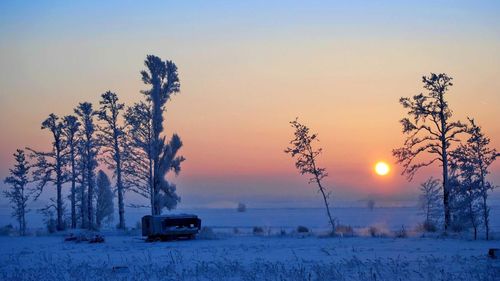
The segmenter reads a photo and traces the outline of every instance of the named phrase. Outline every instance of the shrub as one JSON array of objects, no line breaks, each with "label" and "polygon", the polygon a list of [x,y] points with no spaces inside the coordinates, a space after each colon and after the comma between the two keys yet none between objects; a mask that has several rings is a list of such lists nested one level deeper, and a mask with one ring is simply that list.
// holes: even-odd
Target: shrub
[{"label": "shrub", "polygon": [[408,236],[407,232],[403,224],[402,227],[400,230],[396,231],[395,232],[394,234],[396,238],[407,238]]},{"label": "shrub", "polygon": [[0,236],[11,236],[15,231],[13,226],[12,225],[11,223],[0,228]]},{"label": "shrub", "polygon": [[423,232],[436,232],[438,229],[435,223],[427,221],[428,222],[424,222],[417,225],[416,230],[416,231]]},{"label": "shrub", "polygon": [[245,204],[240,202],[239,204],[238,202],[237,211],[240,212],[245,212],[246,210],[246,206]]},{"label": "shrub", "polygon": [[309,231],[309,229],[307,227],[303,226],[298,226],[297,228],[297,232],[300,233],[308,233]]},{"label": "shrub", "polygon": [[352,227],[347,225],[336,225],[335,232],[335,234],[342,236],[345,236],[350,237],[354,236],[354,231]]},{"label": "shrub", "polygon": [[259,235],[264,233],[264,229],[261,227],[256,226],[254,227],[253,228],[253,234]]},{"label": "shrub", "polygon": [[459,221],[453,220],[450,226],[450,229],[452,232],[459,233],[469,228],[463,222]]},{"label": "shrub", "polygon": [[218,238],[211,227],[204,226],[204,228],[203,226],[197,236],[200,239],[209,240],[213,240]]},{"label": "shrub", "polygon": [[56,221],[55,219],[51,217],[46,220],[46,224],[47,230],[49,233],[55,233],[56,231]]},{"label": "shrub", "polygon": [[370,226],[368,230],[370,235],[373,237],[375,237],[379,236],[380,233],[379,229],[375,226]]}]

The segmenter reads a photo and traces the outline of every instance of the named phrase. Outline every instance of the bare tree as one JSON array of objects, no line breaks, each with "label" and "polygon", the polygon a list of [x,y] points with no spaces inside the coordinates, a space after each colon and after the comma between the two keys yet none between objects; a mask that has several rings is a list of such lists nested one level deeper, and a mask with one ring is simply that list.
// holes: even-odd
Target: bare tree
[{"label": "bare tree", "polygon": [[108,168],[113,170],[116,178],[116,188],[118,196],[119,221],[118,228],[121,229],[125,229],[124,191],[123,178],[122,180],[123,160],[124,148],[126,139],[125,138],[123,126],[119,124],[120,113],[124,108],[124,104],[118,102],[118,97],[114,92],[107,91],[101,95],[100,108],[98,116],[100,120],[104,121],[104,125],[100,127],[100,137],[104,155],[104,162],[107,164]]},{"label": "bare tree", "polygon": [[111,222],[114,210],[113,205],[113,193],[111,189],[111,183],[107,175],[101,170],[99,170],[97,175],[96,184],[97,189],[96,192],[96,224],[97,228],[100,228],[103,221],[106,219]]},{"label": "bare tree", "polygon": [[95,129],[94,118],[97,114],[97,112],[93,110],[91,103],[85,102],[81,102],[74,111],[79,117],[82,125],[79,133],[82,146],[81,155],[82,159],[83,169],[85,172],[85,181],[87,188],[87,197],[86,201],[87,209],[87,217],[88,223],[87,228],[91,229],[95,227],[94,222],[94,212],[93,203],[95,179],[95,170],[97,166],[98,144],[95,134]]},{"label": "bare tree", "polygon": [[3,192],[5,197],[8,198],[12,206],[13,210],[12,216],[16,217],[19,225],[20,234],[24,236],[26,233],[26,228],[27,224],[25,215],[30,211],[27,207],[27,203],[30,197],[27,188],[27,186],[30,181],[29,176],[30,166],[26,159],[24,151],[25,150],[17,149],[13,155],[15,159],[14,168],[9,170],[10,175],[4,179],[4,183],[11,185],[10,189]]},{"label": "bare tree", "polygon": [[[453,85],[451,82],[452,78],[444,74],[437,74],[431,73],[431,76],[424,76],[422,80],[427,93],[415,95],[411,98],[401,98],[400,102],[407,111],[410,118],[403,118],[400,122],[403,128],[403,133],[407,135],[403,147],[393,150],[393,155],[397,158],[397,163],[401,164],[404,168],[402,174],[406,174],[410,181],[419,169],[430,165],[436,162],[440,163],[442,168],[443,201],[444,211],[444,224],[445,232],[448,228],[451,219],[449,203],[450,199],[450,189],[448,185],[449,171],[448,172],[449,158],[449,152],[451,144],[457,141],[456,136],[465,131],[465,127],[462,123],[451,121],[452,113],[445,98],[448,88]],[[432,157],[428,160],[418,162],[418,157],[426,153]]]},{"label": "bare tree", "polygon": [[442,210],[442,198],[441,191],[442,187],[439,180],[435,179],[431,177],[426,181],[420,185],[420,189],[421,193],[419,197],[419,207],[423,212],[425,217],[424,226],[425,230],[430,231],[435,231],[436,222],[439,217]]},{"label": "bare tree", "polygon": [[56,199],[56,208],[57,220],[56,229],[59,231],[64,230],[63,212],[64,208],[62,194],[62,186],[66,179],[64,168],[68,159],[65,154],[66,144],[64,137],[63,130],[64,124],[59,119],[59,117],[52,113],[47,119],[42,122],[41,129],[47,129],[51,132],[53,139],[51,152],[41,152],[28,148],[31,152],[30,157],[35,159],[33,176],[35,181],[38,181],[37,189],[38,191],[35,197],[35,201],[39,197],[47,183],[51,182],[51,183],[55,184],[57,192]]},{"label": "bare tree", "polygon": [[167,143],[165,136],[161,136],[164,129],[163,124],[164,119],[163,114],[165,110],[166,102],[170,99],[172,95],[180,91],[180,84],[176,65],[171,61],[163,61],[158,57],[152,55],[148,55],[145,61],[146,71],[141,71],[142,81],[147,85],[151,85],[150,89],[142,91],[151,105],[152,143],[151,153],[152,157],[153,174],[152,189],[153,190],[152,197],[152,213],[156,215],[160,215],[163,208],[171,209],[175,207],[180,198],[176,193],[176,188],[174,184],[169,183],[166,179],[166,175],[169,171],[173,171],[177,175],[180,171],[180,163],[185,160],[183,156],[177,156],[178,151],[182,147],[182,143],[178,135],[174,134],[171,139]]},{"label": "bare tree", "polygon": [[476,187],[474,192],[477,192],[482,201],[480,205],[481,209],[483,222],[486,234],[486,239],[489,239],[490,226],[489,225],[489,213],[490,209],[487,203],[487,200],[489,193],[494,187],[493,183],[488,182],[486,178],[489,173],[489,168],[499,154],[496,149],[490,148],[490,139],[482,132],[482,128],[475,123],[474,119],[468,117],[469,125],[467,130],[468,138],[465,144],[461,144],[457,149],[452,152],[452,155],[456,163],[457,167],[460,171],[464,182],[471,188]]},{"label": "bare tree", "polygon": [[77,145],[78,144],[77,135],[79,128],[80,124],[75,116],[71,115],[63,117],[63,133],[65,136],[68,151],[67,153],[68,157],[68,161],[70,168],[69,176],[69,180],[71,183],[71,191],[70,195],[71,209],[71,228],[76,228],[77,224],[76,201],[76,197],[77,189],[76,187],[78,174],[77,163],[77,156],[78,152]]},{"label": "bare tree", "polygon": [[290,122],[295,131],[294,134],[294,139],[290,141],[291,147],[286,148],[285,153],[290,154],[292,158],[296,159],[295,165],[296,167],[302,175],[309,175],[313,176],[309,179],[309,183],[316,183],[320,192],[322,195],[327,213],[332,229],[332,235],[335,230],[335,223],[330,211],[329,203],[329,199],[331,192],[327,191],[322,182],[323,179],[328,176],[325,168],[318,167],[316,163],[316,158],[322,153],[322,148],[314,149],[312,145],[314,141],[318,141],[317,134],[314,133],[310,134],[308,127],[298,122],[298,119]]}]

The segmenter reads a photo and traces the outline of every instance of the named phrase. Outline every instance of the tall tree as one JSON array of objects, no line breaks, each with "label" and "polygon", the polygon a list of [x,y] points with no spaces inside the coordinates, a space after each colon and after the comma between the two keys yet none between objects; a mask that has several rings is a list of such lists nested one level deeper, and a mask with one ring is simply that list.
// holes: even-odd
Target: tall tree
[{"label": "tall tree", "polygon": [[66,142],[64,138],[63,130],[64,124],[59,119],[59,117],[52,113],[47,119],[42,122],[41,129],[46,129],[51,132],[53,139],[51,152],[41,152],[28,148],[31,152],[30,157],[35,159],[34,170],[34,180],[39,182],[37,187],[38,193],[35,197],[36,200],[43,190],[47,183],[52,182],[56,187],[57,192],[56,199],[56,210],[57,218],[56,229],[59,231],[65,229],[63,217],[64,208],[62,194],[62,186],[66,179],[64,168],[66,164],[67,159],[65,154]]},{"label": "tall tree", "polygon": [[335,223],[330,211],[329,199],[331,192],[327,191],[322,182],[323,179],[328,176],[325,168],[319,168],[316,162],[317,157],[321,154],[323,148],[316,149],[312,146],[314,141],[318,141],[317,134],[309,132],[309,128],[301,123],[299,123],[297,119],[290,122],[295,131],[294,134],[294,139],[290,141],[291,147],[286,148],[285,153],[290,154],[292,158],[296,159],[295,165],[301,174],[312,175],[308,183],[316,183],[319,191],[321,193],[332,229],[332,235],[335,231]]},{"label": "tall tree", "polygon": [[153,162],[152,145],[153,141],[152,130],[152,117],[150,104],[144,102],[140,102],[128,107],[124,115],[126,122],[126,137],[129,139],[126,141],[127,147],[124,157],[124,184],[132,191],[150,200],[150,206],[152,214],[154,216],[153,201]]},{"label": "tall tree", "polygon": [[86,193],[87,197],[86,201],[87,209],[87,215],[86,215],[88,222],[87,228],[91,229],[95,227],[93,200],[94,196],[95,174],[95,170],[97,166],[97,157],[99,148],[95,133],[95,129],[94,118],[98,113],[92,108],[92,104],[87,102],[81,102],[74,111],[79,116],[80,120],[79,120],[82,125],[80,131],[81,137],[80,137],[83,148],[82,150],[83,164],[83,169],[85,172],[85,180],[87,192]]},{"label": "tall tree", "polygon": [[124,103],[119,103],[117,94],[107,91],[101,95],[100,108],[98,116],[100,120],[104,121],[104,125],[100,127],[100,136],[101,142],[105,156],[104,161],[110,169],[112,169],[116,178],[116,188],[118,196],[119,221],[118,228],[121,229],[125,229],[124,200],[124,188],[122,176],[124,147],[126,139],[124,133],[124,127],[119,124],[120,113],[124,110]]},{"label": "tall tree", "polygon": [[[449,151],[452,143],[458,141],[456,136],[465,131],[465,126],[458,121],[451,121],[452,113],[446,100],[445,95],[453,84],[451,82],[452,78],[444,74],[437,74],[431,73],[430,76],[423,76],[422,81],[427,92],[416,95],[411,98],[401,98],[400,102],[404,108],[408,110],[409,118],[403,118],[400,122],[403,128],[403,133],[407,135],[403,147],[392,150],[397,162],[404,167],[402,174],[406,174],[410,181],[419,169],[430,165],[436,162],[440,163],[442,170],[443,200],[444,212],[444,229],[447,230],[450,224],[451,217],[449,204],[450,200],[449,173],[448,169],[449,161]],[[425,154],[431,155],[430,160],[418,161],[418,157]]]},{"label": "tall tree", "polygon": [[77,193],[77,202],[79,202],[79,212],[78,216],[80,217],[81,228],[85,229],[89,226],[87,208],[88,210],[87,201],[87,187],[88,185],[86,179],[87,174],[86,167],[86,152],[85,144],[80,140],[81,134],[79,130],[79,140],[77,144],[78,155],[77,160],[77,166],[78,170],[77,175],[78,175],[77,180],[78,184]]},{"label": "tall tree", "polygon": [[114,210],[113,205],[113,192],[111,189],[111,183],[106,173],[99,169],[97,176],[96,183],[97,190],[96,191],[96,224],[97,228],[100,228],[103,221],[106,219],[111,222]]},{"label": "tall tree", "polygon": [[80,124],[75,116],[71,115],[63,117],[63,132],[65,136],[67,147],[68,162],[70,167],[69,178],[71,185],[70,202],[71,200],[71,228],[76,228],[77,224],[76,202],[77,196],[76,197],[77,189],[76,187],[78,174],[77,163],[77,157],[78,151],[77,147],[78,143],[77,135],[79,128]]},{"label": "tall tree", "polygon": [[24,151],[25,150],[17,149],[13,155],[15,159],[14,168],[9,170],[11,174],[3,180],[5,183],[11,186],[8,190],[4,191],[4,196],[9,199],[9,201],[12,205],[13,211],[12,216],[16,217],[19,225],[20,234],[24,236],[26,233],[26,215],[29,211],[27,207],[27,203],[30,197],[27,188],[27,186],[30,181],[29,176],[30,166],[26,159]]},{"label": "tall tree", "polygon": [[489,239],[490,225],[490,219],[489,215],[490,209],[487,203],[489,193],[495,186],[490,182],[486,178],[489,173],[489,168],[500,154],[495,149],[490,147],[490,140],[483,132],[481,126],[477,125],[473,118],[468,118],[469,122],[469,125],[467,129],[468,138],[465,144],[461,144],[457,149],[452,152],[452,155],[457,163],[458,167],[466,177],[467,181],[472,185],[477,185],[477,191],[482,201],[481,206],[482,217],[487,239]]},{"label": "tall tree", "polygon": [[143,93],[151,103],[152,145],[151,153],[152,153],[153,176],[152,189],[153,202],[152,213],[156,215],[160,215],[163,208],[171,209],[175,207],[180,199],[175,191],[175,186],[166,180],[166,175],[169,171],[173,171],[177,174],[180,170],[180,163],[185,160],[183,156],[177,156],[178,151],[183,146],[179,136],[174,134],[167,144],[165,136],[161,135],[164,129],[163,124],[164,119],[163,114],[166,109],[166,102],[170,99],[172,95],[180,91],[180,84],[176,65],[170,60],[163,61],[158,57],[149,54],[144,62],[147,70],[141,71],[142,81],[147,85],[151,85],[150,89],[143,91]]}]

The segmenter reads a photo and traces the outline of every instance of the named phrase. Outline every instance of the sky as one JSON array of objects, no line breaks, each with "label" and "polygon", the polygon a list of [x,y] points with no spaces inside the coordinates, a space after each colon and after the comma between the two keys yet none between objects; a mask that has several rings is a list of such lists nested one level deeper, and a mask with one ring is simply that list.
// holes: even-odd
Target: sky
[{"label": "sky", "polygon": [[[321,197],[295,169],[293,160],[283,152],[294,133],[288,123],[297,117],[318,134],[323,152],[319,163],[330,173],[325,182],[333,193],[333,201],[337,206],[357,204],[370,198],[382,205],[415,205],[419,184],[430,176],[439,177],[439,166],[424,168],[411,183],[405,179],[391,154],[392,149],[400,146],[404,140],[399,121],[406,113],[398,103],[399,97],[416,95],[422,91],[421,77],[431,72],[446,73],[454,78],[448,97],[456,121],[474,117],[491,139],[493,147],[500,148],[500,16],[500,1],[266,1],[146,1],[74,1],[0,1],[0,178],[4,178],[13,163],[12,154],[16,148],[31,147],[42,150],[50,148],[50,135],[40,129],[40,123],[52,112],[62,116],[71,113],[78,102],[89,101],[97,105],[100,94],[108,90],[115,91],[128,106],[142,99],[139,91],[146,88],[139,78],[146,55],[151,54],[174,61],[179,69],[181,92],[168,103],[166,115],[166,134],[179,133],[184,143],[182,154],[186,158],[179,176],[170,178],[177,186],[182,200],[180,208],[234,207],[241,201],[252,207],[321,207]],[[391,164],[391,172],[385,177],[376,176],[372,168],[378,160]],[[500,160],[491,167],[490,180],[500,185]],[[126,196],[129,202],[140,202],[140,198],[130,193]],[[48,190],[42,200],[54,195],[54,190]],[[0,205],[6,204],[5,198],[0,198]],[[492,196],[499,199],[498,191]]]}]

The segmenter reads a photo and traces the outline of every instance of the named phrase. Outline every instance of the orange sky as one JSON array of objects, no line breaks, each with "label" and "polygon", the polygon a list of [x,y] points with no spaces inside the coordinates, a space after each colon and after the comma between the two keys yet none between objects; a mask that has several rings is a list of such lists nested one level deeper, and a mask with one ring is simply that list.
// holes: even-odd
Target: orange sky
[{"label": "orange sky", "polygon": [[[475,118],[491,138],[493,147],[500,148],[500,78],[500,23],[494,8],[487,5],[474,7],[462,2],[452,9],[438,9],[442,14],[399,4],[363,7],[318,3],[305,7],[295,2],[285,9],[260,2],[250,5],[225,3],[212,6],[169,5],[152,30],[148,28],[153,20],[132,4],[126,4],[106,23],[105,16],[115,8],[111,4],[94,11],[92,4],[64,5],[50,8],[9,6],[12,13],[1,23],[0,64],[0,174],[4,178],[12,162],[11,153],[18,147],[48,148],[49,134],[40,130],[40,122],[51,112],[62,115],[71,113],[74,106],[81,101],[97,102],[99,95],[108,89],[115,91],[127,105],[140,99],[139,90],[144,89],[139,75],[145,56],[151,54],[175,61],[179,68],[182,92],[168,104],[166,129],[168,133],[177,132],[185,143],[182,153],[187,159],[176,181],[185,206],[220,206],[243,200],[266,206],[305,198],[303,206],[315,205],[316,195],[296,172],[292,161],[283,151],[292,135],[288,122],[297,116],[319,134],[324,153],[320,162],[331,173],[327,182],[338,196],[334,200],[354,201],[372,196],[397,200],[414,200],[418,183],[430,175],[438,176],[438,167],[425,169],[411,184],[398,174],[400,169],[393,166],[390,175],[382,178],[374,175],[373,166],[378,159],[394,163],[390,150],[402,144],[403,138],[398,120],[405,114],[398,102],[399,97],[415,95],[421,91],[421,76],[433,72],[445,72],[454,77],[455,86],[450,89],[449,101],[457,119]],[[500,182],[500,162],[492,167],[491,179]]]}]

